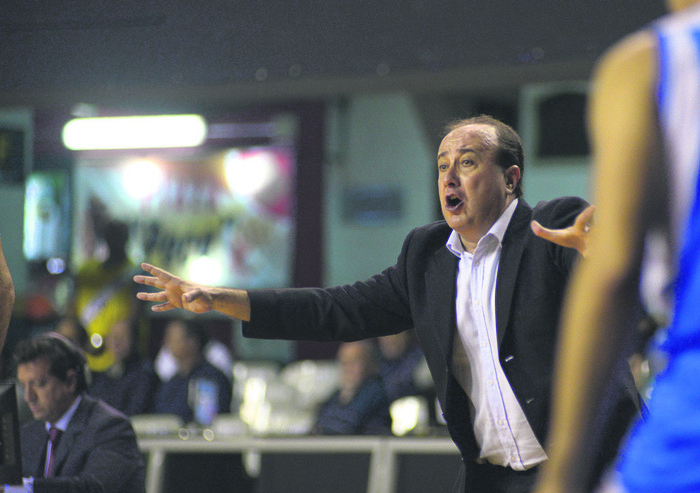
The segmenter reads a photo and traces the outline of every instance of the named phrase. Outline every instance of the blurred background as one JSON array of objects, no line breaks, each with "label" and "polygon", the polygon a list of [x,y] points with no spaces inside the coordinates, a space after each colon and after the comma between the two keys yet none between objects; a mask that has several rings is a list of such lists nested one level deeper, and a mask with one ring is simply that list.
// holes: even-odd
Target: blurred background
[{"label": "blurred background", "polygon": [[[80,270],[92,261],[104,262],[110,255],[104,226],[113,219],[127,226],[126,256],[133,266],[148,260],[199,282],[240,287],[327,286],[364,279],[393,264],[410,228],[441,218],[436,191],[435,155],[446,122],[486,112],[514,126],[523,138],[526,152],[525,199],[531,204],[568,194],[588,197],[589,150],[585,132],[585,106],[593,63],[613,42],[666,12],[662,0],[588,0],[576,3],[547,0],[323,0],[206,0],[74,0],[68,3],[39,0],[3,0],[0,4],[0,235],[18,295],[6,350],[19,338],[54,327],[58,320],[74,310]],[[198,114],[206,132],[196,145],[172,144],[169,148],[70,149],[64,138],[64,126],[74,118]],[[213,316],[210,321],[210,334],[228,348],[234,361],[271,361],[284,366],[296,361],[334,359],[337,345],[241,340],[236,323]],[[140,345],[152,361],[162,345],[165,322],[141,307],[143,331]]]},{"label": "blurred background", "polygon": [[[524,194],[530,203],[564,194],[587,195],[587,147],[583,130],[585,96],[593,61],[615,40],[665,12],[662,0],[592,0],[570,3],[547,0],[510,1],[406,0],[313,1],[141,0],[49,2],[40,0],[4,0],[0,6],[0,128],[1,136],[0,230],[20,299],[29,295],[42,271],[32,264],[59,256],[71,271],[91,252],[84,225],[88,199],[97,196],[132,226],[134,262],[146,259],[147,230],[180,214],[214,213],[218,223],[184,227],[182,232],[162,223],[159,239],[172,245],[170,256],[186,242],[209,241],[213,249],[232,234],[226,227],[239,204],[218,197],[222,185],[212,170],[210,179],[190,180],[184,162],[194,166],[229,149],[269,148],[268,161],[283,172],[284,190],[267,191],[268,205],[284,222],[252,223],[259,236],[287,235],[283,250],[266,254],[280,263],[256,268],[273,285],[330,285],[364,278],[393,263],[403,238],[410,228],[440,217],[435,190],[434,157],[444,122],[484,111],[513,124],[523,136],[528,154]],[[67,150],[61,141],[62,127],[71,117],[192,113],[203,115],[210,127],[206,141],[193,151],[83,153]],[[133,199],[123,190],[112,184],[125,157],[170,160],[163,168],[168,176],[158,197]],[[242,272],[238,285],[261,282]],[[145,165],[138,176],[145,177],[150,169]]]}]

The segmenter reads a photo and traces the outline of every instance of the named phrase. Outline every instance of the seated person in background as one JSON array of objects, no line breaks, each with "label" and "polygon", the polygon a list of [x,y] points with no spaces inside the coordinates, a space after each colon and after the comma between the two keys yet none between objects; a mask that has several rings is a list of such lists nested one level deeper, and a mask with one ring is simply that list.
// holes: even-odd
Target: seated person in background
[{"label": "seated person in background", "polygon": [[[25,399],[35,420],[22,427],[20,435],[21,442],[23,477],[33,477],[33,493],[72,492],[145,493],[145,468],[142,455],[138,447],[134,431],[127,417],[103,402],[86,394],[89,376],[85,355],[67,339],[56,333],[48,333],[20,341],[15,347],[15,358],[17,365],[17,378],[23,389]],[[56,439],[51,443],[48,438],[58,430]]]},{"label": "seated person in background", "polygon": [[67,315],[58,320],[55,331],[65,337],[83,351],[87,351],[89,347],[89,343],[87,331],[80,321],[75,316]]},{"label": "seated person in background", "polygon": [[341,367],[341,387],[320,408],[312,434],[341,434],[346,435],[391,434],[391,417],[389,411],[389,401],[379,375],[380,358],[376,344],[370,340],[342,343],[338,350],[337,358]]},{"label": "seated person in background", "polygon": [[104,372],[95,374],[89,392],[92,396],[103,400],[110,405],[129,416],[148,413],[152,411],[155,394],[160,382],[151,362],[139,355],[137,347],[137,338],[138,324],[132,319],[125,319],[116,322],[106,337],[105,342],[106,348],[114,354],[114,363]]},{"label": "seated person in background", "polygon": [[156,395],[154,413],[169,413],[179,415],[186,424],[194,420],[194,397],[191,392],[191,388],[195,388],[198,382],[210,382],[215,386],[218,396],[215,413],[229,413],[232,397],[232,383],[225,374],[206,361],[203,351],[209,339],[207,331],[197,321],[191,320],[174,319],[167,324],[165,338],[165,344],[172,353],[178,364],[177,373],[169,380],[162,384]]},{"label": "seated person in background", "polygon": [[382,358],[380,369],[380,375],[390,402],[406,396],[423,394],[425,390],[424,385],[415,377],[420,365],[425,364],[424,357],[413,330],[409,330],[392,335],[377,338]]},{"label": "seated person in background", "polygon": [[[212,365],[220,370],[232,381],[234,360],[228,347],[222,342],[214,338],[210,338],[204,349],[204,355],[206,360]],[[154,364],[155,370],[161,381],[166,382],[177,372],[178,365],[177,361],[167,346],[163,345],[158,352]]]}]

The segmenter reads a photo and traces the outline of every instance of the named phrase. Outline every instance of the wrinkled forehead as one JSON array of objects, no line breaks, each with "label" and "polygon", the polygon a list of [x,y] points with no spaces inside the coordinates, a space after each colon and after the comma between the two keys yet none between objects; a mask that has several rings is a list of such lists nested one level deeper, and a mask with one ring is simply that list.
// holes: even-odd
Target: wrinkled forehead
[{"label": "wrinkled forehead", "polygon": [[443,138],[438,151],[438,157],[444,153],[464,148],[470,148],[481,151],[495,148],[498,143],[498,138],[496,130],[493,126],[485,124],[468,124],[458,127],[450,132]]}]

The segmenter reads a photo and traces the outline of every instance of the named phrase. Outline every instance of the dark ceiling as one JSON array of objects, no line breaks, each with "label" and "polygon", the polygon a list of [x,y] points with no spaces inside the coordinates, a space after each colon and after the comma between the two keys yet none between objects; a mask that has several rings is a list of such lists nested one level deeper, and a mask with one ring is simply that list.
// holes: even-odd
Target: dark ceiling
[{"label": "dark ceiling", "polygon": [[1,0],[0,5],[0,105],[87,100],[91,102],[159,97],[207,101],[303,98],[381,89],[423,92],[516,84],[522,79],[587,77],[592,63],[612,42],[665,12],[662,0],[481,0],[237,0],[83,0],[61,1],[37,0]]}]

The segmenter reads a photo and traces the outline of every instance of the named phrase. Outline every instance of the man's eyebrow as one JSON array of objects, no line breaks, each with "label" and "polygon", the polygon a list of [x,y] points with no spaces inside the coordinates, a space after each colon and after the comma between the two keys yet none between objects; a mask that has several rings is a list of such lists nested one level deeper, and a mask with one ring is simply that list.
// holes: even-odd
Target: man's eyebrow
[{"label": "man's eyebrow", "polygon": [[[476,148],[472,147],[463,147],[458,149],[459,155],[464,154],[468,152],[476,153],[477,152]],[[442,153],[438,154],[437,158],[440,159],[438,158],[444,157],[447,153],[448,155],[448,151],[443,151]]]}]

